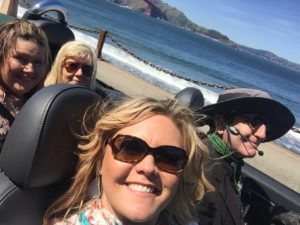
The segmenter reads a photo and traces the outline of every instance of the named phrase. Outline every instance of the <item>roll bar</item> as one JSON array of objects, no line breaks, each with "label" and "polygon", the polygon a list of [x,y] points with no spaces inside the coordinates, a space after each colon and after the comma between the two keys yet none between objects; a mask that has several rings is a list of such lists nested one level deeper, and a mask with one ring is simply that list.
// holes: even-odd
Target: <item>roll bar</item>
[{"label": "roll bar", "polygon": [[34,20],[40,19],[43,14],[48,12],[52,12],[53,11],[57,13],[58,18],[59,22],[66,25],[67,23],[67,11],[63,3],[53,0],[47,0],[36,4],[31,8],[27,11],[25,13],[21,19]]}]

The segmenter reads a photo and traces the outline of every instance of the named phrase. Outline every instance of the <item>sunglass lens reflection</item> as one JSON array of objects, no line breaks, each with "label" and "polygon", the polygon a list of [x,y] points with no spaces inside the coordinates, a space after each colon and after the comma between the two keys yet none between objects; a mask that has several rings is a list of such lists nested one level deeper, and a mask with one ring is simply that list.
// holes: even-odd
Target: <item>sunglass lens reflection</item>
[{"label": "sunglass lens reflection", "polygon": [[263,118],[258,117],[254,117],[250,119],[249,123],[250,123],[252,127],[257,128],[264,124],[264,125],[268,126],[269,124],[267,120]]},{"label": "sunglass lens reflection", "polygon": [[83,75],[88,77],[92,76],[93,69],[92,66],[78,63],[74,62],[68,62],[64,64],[64,66],[67,72],[69,73],[73,73],[77,72],[81,67],[82,69]]},{"label": "sunglass lens reflection", "polygon": [[82,66],[83,74],[88,77],[92,76],[93,70],[92,66],[86,65],[84,65]]},{"label": "sunglass lens reflection", "polygon": [[188,159],[186,153],[182,150],[178,148],[171,146],[163,146],[153,150],[153,154],[155,158],[158,167],[163,170],[169,172],[179,172],[183,170],[186,164]]},{"label": "sunglass lens reflection", "polygon": [[143,158],[147,151],[147,147],[145,146],[143,142],[140,142],[136,140],[127,138],[123,137],[125,138],[120,138],[116,139],[115,144],[115,150],[118,150],[116,157],[117,158],[120,160],[128,162],[135,162],[140,160]]},{"label": "sunglass lens reflection", "polygon": [[79,69],[80,65],[79,63],[65,63],[64,66],[66,68],[67,72],[71,73],[75,72]]}]

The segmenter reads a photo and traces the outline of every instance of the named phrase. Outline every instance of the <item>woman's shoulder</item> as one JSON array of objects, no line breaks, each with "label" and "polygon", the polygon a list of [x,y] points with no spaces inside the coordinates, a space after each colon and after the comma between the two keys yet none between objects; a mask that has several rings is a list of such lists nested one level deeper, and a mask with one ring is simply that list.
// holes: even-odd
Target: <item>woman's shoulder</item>
[{"label": "woman's shoulder", "polygon": [[220,183],[226,181],[224,180],[232,178],[233,170],[232,168],[226,160],[220,158],[220,157],[213,154],[214,155],[210,155],[211,157],[207,162],[205,165],[205,175],[212,184],[213,182],[213,185],[216,185]]}]

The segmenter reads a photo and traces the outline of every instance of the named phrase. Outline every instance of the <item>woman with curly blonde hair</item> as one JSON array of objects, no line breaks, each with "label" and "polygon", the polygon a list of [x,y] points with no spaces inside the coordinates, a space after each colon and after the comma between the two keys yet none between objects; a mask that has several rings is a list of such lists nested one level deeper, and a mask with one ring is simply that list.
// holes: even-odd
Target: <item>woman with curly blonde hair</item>
[{"label": "woman with curly blonde hair", "polygon": [[[146,224],[152,225],[159,224],[185,224],[196,220],[195,201],[201,199],[205,188],[211,188],[203,174],[203,162],[207,155],[207,149],[198,137],[194,125],[198,117],[187,108],[179,105],[173,100],[156,100],[149,98],[138,98],[127,100],[109,107],[97,106],[85,114],[95,122],[89,123],[90,128],[86,135],[82,137],[83,141],[79,146],[79,162],[73,183],[67,192],[48,209],[44,218],[44,225],[51,224]],[[90,191],[96,179],[98,193],[92,197]]]}]

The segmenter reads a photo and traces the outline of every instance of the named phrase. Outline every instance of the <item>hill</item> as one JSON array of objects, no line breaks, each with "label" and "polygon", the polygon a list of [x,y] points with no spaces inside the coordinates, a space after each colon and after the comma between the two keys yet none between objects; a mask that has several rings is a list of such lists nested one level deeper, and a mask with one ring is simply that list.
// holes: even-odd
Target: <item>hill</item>
[{"label": "hill", "polygon": [[272,62],[278,64],[282,66],[288,67],[288,68],[293,70],[300,71],[300,65],[293,62],[287,60],[281,57],[280,57],[273,53],[265,50],[256,49],[241,45],[235,44],[237,45],[233,45],[234,48],[244,51],[250,54],[252,54]]},{"label": "hill", "polygon": [[271,52],[263,50],[256,49],[241,45],[232,41],[226,36],[217,31],[212,29],[208,29],[193,22],[188,19],[183,12],[165,3],[161,0],[152,1],[153,2],[151,13],[149,13],[148,8],[148,4],[146,1],[136,0],[110,0],[114,3],[123,6],[125,6],[131,9],[148,15],[157,19],[161,19],[166,21],[177,26],[182,27],[191,31],[199,33],[215,40],[217,40],[229,45],[237,49],[276,63],[294,70],[300,71],[300,65],[289,61]]},{"label": "hill", "polygon": [[[160,0],[156,0],[154,4],[155,8],[154,8],[149,16],[159,19],[161,19],[178,26],[183,27],[194,32],[197,32],[214,39],[221,41],[225,43],[233,43],[228,37],[215,30],[206,28],[198,25],[189,20],[185,15],[185,14],[175,8]],[[138,0],[110,0],[114,3],[123,6],[125,6],[133,10],[138,11],[142,13],[147,13],[148,4],[144,1]]]}]

